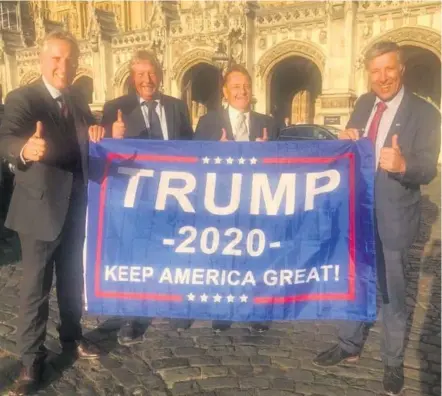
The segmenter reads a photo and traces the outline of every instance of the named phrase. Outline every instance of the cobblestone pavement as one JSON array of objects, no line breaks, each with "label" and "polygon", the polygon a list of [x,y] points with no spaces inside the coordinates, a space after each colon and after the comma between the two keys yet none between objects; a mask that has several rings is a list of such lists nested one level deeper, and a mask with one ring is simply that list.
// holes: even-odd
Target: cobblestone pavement
[{"label": "cobblestone pavement", "polygon": [[[219,396],[268,396],[309,395],[370,396],[382,394],[383,365],[380,360],[379,324],[372,328],[361,359],[357,364],[324,369],[313,366],[311,361],[316,353],[330,346],[336,339],[335,323],[289,322],[275,322],[265,335],[254,333],[246,325],[238,323],[231,330],[218,334],[213,333],[208,322],[195,322],[191,329],[181,331],[171,330],[167,320],[155,320],[148,329],[143,343],[129,347],[122,347],[115,341],[119,319],[85,318],[84,323],[87,332],[86,337],[97,344],[105,354],[98,362],[67,362],[55,353],[60,351],[56,341],[57,306],[53,296],[51,303],[50,320],[48,328],[48,347],[55,352],[48,357],[49,365],[45,372],[45,387],[38,395],[98,395],[175,396],[184,395]],[[407,270],[410,280],[407,302],[411,315],[405,366],[406,381],[403,396],[440,395],[441,351],[440,303],[441,283],[441,238],[439,213],[440,203],[440,178],[424,189],[422,226],[419,239],[410,251],[410,264]],[[18,261],[16,241],[10,240],[1,242],[0,285],[0,395],[6,394],[19,370],[15,347],[15,337],[17,322],[18,285],[22,274]]]}]

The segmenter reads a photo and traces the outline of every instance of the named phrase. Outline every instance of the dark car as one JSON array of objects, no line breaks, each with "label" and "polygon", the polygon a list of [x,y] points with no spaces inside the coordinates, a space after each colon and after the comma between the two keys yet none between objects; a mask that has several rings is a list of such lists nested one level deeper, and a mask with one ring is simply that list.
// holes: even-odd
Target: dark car
[{"label": "dark car", "polygon": [[337,128],[313,124],[300,124],[286,127],[280,130],[278,140],[335,140],[339,139],[337,135],[339,131]]}]

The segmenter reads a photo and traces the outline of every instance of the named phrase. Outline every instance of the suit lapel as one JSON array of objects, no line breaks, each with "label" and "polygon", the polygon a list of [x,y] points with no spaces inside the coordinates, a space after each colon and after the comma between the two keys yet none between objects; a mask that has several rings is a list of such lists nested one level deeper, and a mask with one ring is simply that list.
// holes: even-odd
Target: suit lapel
[{"label": "suit lapel", "polygon": [[407,120],[411,113],[409,110],[409,104],[411,93],[404,89],[404,94],[401,102],[398,108],[395,116],[392,122],[384,143],[384,147],[391,147],[392,139],[394,134],[399,134],[404,128],[407,124]]},{"label": "suit lapel", "polygon": [[[146,134],[147,128],[145,120],[142,112],[140,103],[136,95],[133,95],[129,98],[130,102],[129,110],[127,116],[127,120],[123,120],[127,123],[127,137],[137,137]],[[124,115],[123,113],[123,118],[125,118]]]},{"label": "suit lapel", "polygon": [[361,110],[360,115],[358,115],[358,119],[356,120],[357,126],[354,126],[360,131],[361,137],[364,135],[367,125],[369,119],[372,112],[373,108],[376,98],[377,97],[373,94],[369,98],[366,103]]},{"label": "suit lapel", "polygon": [[178,128],[175,128],[175,115],[174,106],[172,102],[165,96],[161,94],[160,102],[162,105],[164,109],[167,127],[168,136],[168,140],[177,140],[180,138],[177,135],[179,132]]},{"label": "suit lapel", "polygon": [[[222,117],[221,130],[222,128],[226,129],[227,137],[228,140],[234,140],[233,131],[233,127],[231,124],[229,115],[228,108],[222,111]],[[221,137],[222,135],[222,131],[223,130],[219,131],[219,136]]]},{"label": "suit lapel", "polygon": [[62,125],[59,108],[55,99],[51,95],[45,85],[41,78],[39,81],[39,88],[43,101],[42,105],[49,116],[53,122],[56,128],[54,129],[58,130],[62,129]]},{"label": "suit lapel", "polygon": [[252,111],[250,113],[250,124],[249,137],[250,141],[254,141],[258,138],[262,136],[261,133],[263,132],[260,124],[256,113]]}]

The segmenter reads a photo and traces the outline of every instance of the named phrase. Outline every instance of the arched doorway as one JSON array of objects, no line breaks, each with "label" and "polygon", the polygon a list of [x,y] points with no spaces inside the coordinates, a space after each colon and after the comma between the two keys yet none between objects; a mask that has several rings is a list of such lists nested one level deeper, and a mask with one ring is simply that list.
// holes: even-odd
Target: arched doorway
[{"label": "arched doorway", "polygon": [[195,128],[200,117],[205,114],[210,110],[213,110],[219,107],[221,98],[220,85],[220,71],[215,66],[205,63],[198,63],[185,72],[182,81],[181,94],[182,92],[182,98],[187,104],[194,129]]},{"label": "arched doorway", "polygon": [[439,108],[441,103],[441,60],[432,52],[427,49],[415,46],[407,45],[402,46],[405,67],[404,80],[404,85],[417,94],[431,102]]},{"label": "arched doorway", "polygon": [[82,76],[80,77],[74,81],[73,86],[74,88],[85,101],[89,104],[93,103],[93,81],[91,77],[87,76]]},{"label": "arched doorway", "polygon": [[293,56],[284,59],[275,65],[270,73],[270,106],[272,114],[280,125],[284,123],[284,118],[289,118],[289,122],[292,124],[313,123],[315,115],[315,102],[322,89],[322,79],[320,70],[313,61],[300,56]]}]

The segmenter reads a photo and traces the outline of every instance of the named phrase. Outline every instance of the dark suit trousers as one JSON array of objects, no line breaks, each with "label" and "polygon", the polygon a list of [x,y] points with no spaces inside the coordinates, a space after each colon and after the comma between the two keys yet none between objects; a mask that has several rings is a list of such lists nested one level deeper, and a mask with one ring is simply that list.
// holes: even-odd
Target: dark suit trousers
[{"label": "dark suit trousers", "polygon": [[[390,250],[384,246],[378,247],[383,250],[377,254],[377,260],[384,260],[385,266],[385,277],[388,294],[388,303],[383,301],[380,312],[380,317],[382,324],[381,353],[384,364],[390,366],[398,366],[402,365],[404,357],[405,338],[407,319],[406,296],[406,284],[405,269],[407,265],[408,255],[408,249],[398,250]],[[339,330],[339,342],[341,347],[349,353],[356,354],[362,350],[365,332],[368,325],[362,322],[346,321],[341,323]]]},{"label": "dark suit trousers", "polygon": [[65,223],[59,236],[55,241],[49,242],[37,240],[33,235],[19,234],[22,252],[23,277],[20,289],[20,304],[18,330],[18,345],[24,366],[28,367],[44,359],[46,355],[44,344],[49,311],[49,294],[51,289],[54,269],[56,276],[56,287],[60,318],[60,324],[58,328],[61,343],[80,340],[82,335],[80,323],[82,311],[83,274],[82,261],[85,221],[85,193],[81,192],[71,196],[71,201]]}]

